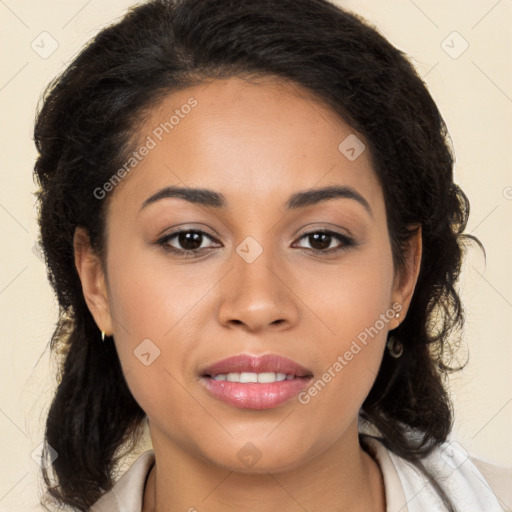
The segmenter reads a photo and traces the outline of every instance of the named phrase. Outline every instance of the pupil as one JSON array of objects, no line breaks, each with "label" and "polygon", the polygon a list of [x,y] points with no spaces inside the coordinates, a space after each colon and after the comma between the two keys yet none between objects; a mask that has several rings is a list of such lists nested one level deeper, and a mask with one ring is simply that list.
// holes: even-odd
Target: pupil
[{"label": "pupil", "polygon": [[[315,233],[309,236],[313,239],[313,243],[312,244],[310,239],[310,242],[311,246],[316,250],[320,250],[329,248],[330,244],[330,235],[325,233]],[[324,237],[323,242],[319,243],[319,239],[320,237]],[[317,246],[320,245],[320,247]],[[327,239],[327,244],[326,242]]]},{"label": "pupil", "polygon": [[201,245],[201,240],[202,234],[195,232],[185,232],[179,234],[179,242],[182,247],[186,249],[193,250],[199,248]]}]

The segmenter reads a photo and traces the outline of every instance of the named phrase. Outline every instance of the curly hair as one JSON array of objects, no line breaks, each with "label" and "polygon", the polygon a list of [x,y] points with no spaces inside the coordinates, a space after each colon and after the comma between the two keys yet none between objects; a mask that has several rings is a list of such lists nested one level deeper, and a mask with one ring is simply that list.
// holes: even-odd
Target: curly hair
[{"label": "curly hair", "polygon": [[[93,200],[93,191],[107,181],[135,147],[139,122],[169,93],[212,79],[248,75],[277,77],[306,88],[367,139],[375,171],[383,188],[393,257],[397,268],[404,268],[404,247],[414,231],[410,226],[421,226],[423,252],[419,276],[408,314],[392,335],[403,343],[404,355],[397,360],[385,354],[375,382],[363,404],[360,415],[381,430],[387,448],[422,468],[421,459],[446,439],[452,428],[452,409],[444,381],[447,372],[446,355],[454,352],[453,334],[458,333],[464,322],[463,308],[455,286],[460,273],[465,239],[478,239],[464,233],[469,213],[469,200],[453,180],[453,155],[444,121],[425,85],[406,56],[363,19],[324,0],[155,0],[133,7],[120,21],[100,31],[48,87],[36,120],[34,136],[38,152],[34,173],[38,182],[40,241],[46,260],[48,277],[59,301],[59,319],[49,345],[61,358],[57,389],[48,413],[45,438],[59,456],[43,474],[50,495],[62,504],[84,512],[113,485],[115,466],[139,438],[145,414],[129,392],[114,345],[100,343],[100,333],[85,301],[74,261],[73,236],[78,225],[87,229],[93,248],[104,258],[106,200]],[[439,485],[437,491],[453,510]],[[420,437],[407,435],[413,429]]]}]

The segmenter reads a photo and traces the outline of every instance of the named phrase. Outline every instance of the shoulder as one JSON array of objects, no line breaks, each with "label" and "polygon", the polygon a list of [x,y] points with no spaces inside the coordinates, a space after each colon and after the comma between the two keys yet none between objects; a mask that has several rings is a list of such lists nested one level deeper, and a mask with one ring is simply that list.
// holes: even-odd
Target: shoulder
[{"label": "shoulder", "polygon": [[507,512],[512,511],[512,466],[508,467],[494,464],[475,457],[470,457],[471,462],[476,466],[485,480],[489,485],[500,502]]},{"label": "shoulder", "polygon": [[464,447],[456,441],[449,440],[436,448],[425,460],[425,467],[437,481],[451,499],[463,510],[481,510],[486,512],[503,511],[508,512],[512,510],[511,486],[512,482],[512,468],[503,467],[472,457]]},{"label": "shoulder", "polygon": [[444,512],[446,508],[442,502],[436,489],[438,485],[446,494],[457,510],[465,510],[475,512],[512,512],[512,468],[502,467],[470,456],[466,450],[456,441],[448,441],[438,446],[427,456],[420,460],[427,474],[426,474],[415,464],[397,455],[385,447],[384,439],[374,431],[366,431],[361,432],[365,445],[370,446],[382,470],[387,495],[396,499],[396,505],[403,512],[419,512],[424,510]]},{"label": "shoulder", "polygon": [[104,494],[89,510],[89,512],[141,512],[142,508],[143,497],[146,480],[150,470],[154,463],[155,459],[153,450],[148,450],[139,456],[109,491]]}]

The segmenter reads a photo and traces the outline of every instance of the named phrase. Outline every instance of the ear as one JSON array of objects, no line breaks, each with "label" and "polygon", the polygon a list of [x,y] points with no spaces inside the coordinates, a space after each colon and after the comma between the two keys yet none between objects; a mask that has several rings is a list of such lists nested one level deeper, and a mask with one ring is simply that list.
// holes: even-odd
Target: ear
[{"label": "ear", "polygon": [[422,256],[422,234],[421,225],[409,226],[412,233],[410,238],[403,249],[404,265],[403,269],[396,270],[395,278],[393,288],[393,303],[398,303],[403,307],[400,311],[400,315],[403,321],[407,313],[414,291],[417,281],[420,269]]},{"label": "ear", "polygon": [[113,332],[107,289],[106,280],[99,255],[96,254],[91,246],[87,229],[78,226],[75,230],[73,243],[75,264],[77,271],[79,275],[85,300],[90,311],[99,329],[109,335]]}]

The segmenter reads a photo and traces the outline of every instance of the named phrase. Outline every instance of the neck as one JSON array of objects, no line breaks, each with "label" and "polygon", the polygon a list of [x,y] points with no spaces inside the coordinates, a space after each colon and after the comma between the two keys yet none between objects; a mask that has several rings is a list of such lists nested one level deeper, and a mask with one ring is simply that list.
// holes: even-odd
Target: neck
[{"label": "neck", "polygon": [[164,437],[152,432],[152,437],[155,454],[155,463],[148,478],[144,495],[143,512],[162,512],[173,510],[195,512],[206,509],[210,512],[264,512],[299,511],[318,512],[322,511],[385,512],[385,494],[382,476],[378,465],[359,445],[356,424],[344,436],[318,456],[308,460],[301,466],[285,472],[242,473],[220,467],[193,456],[165,438],[165,443],[160,442]]}]

